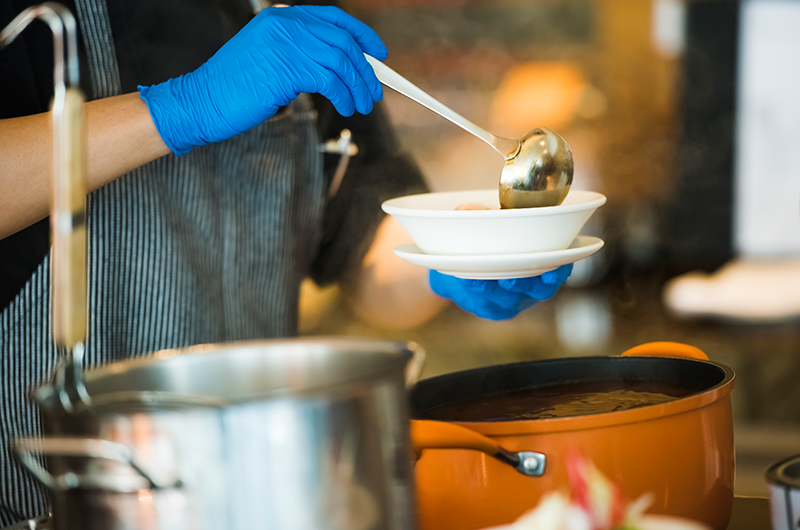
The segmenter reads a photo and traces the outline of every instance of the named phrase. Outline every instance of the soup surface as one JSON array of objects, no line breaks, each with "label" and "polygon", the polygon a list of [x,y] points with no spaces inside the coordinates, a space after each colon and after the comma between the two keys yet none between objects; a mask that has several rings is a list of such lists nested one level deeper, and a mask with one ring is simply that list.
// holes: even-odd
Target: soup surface
[{"label": "soup surface", "polygon": [[598,382],[589,382],[564,384],[514,391],[503,394],[487,396],[452,403],[424,410],[416,417],[427,419],[457,421],[499,421],[555,418],[603,413],[626,410],[668,402],[692,394],[694,390],[664,383],[650,382]]}]

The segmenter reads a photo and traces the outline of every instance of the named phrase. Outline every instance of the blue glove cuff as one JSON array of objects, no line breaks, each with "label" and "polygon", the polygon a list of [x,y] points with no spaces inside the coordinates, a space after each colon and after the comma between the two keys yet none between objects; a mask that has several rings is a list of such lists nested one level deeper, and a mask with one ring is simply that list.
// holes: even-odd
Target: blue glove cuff
[{"label": "blue glove cuff", "polygon": [[162,139],[172,152],[181,157],[195,147],[226,139],[245,132],[236,129],[222,119],[215,119],[215,105],[204,97],[204,92],[195,80],[197,73],[193,72],[152,86],[138,86],[140,98],[145,101],[154,124]]},{"label": "blue glove cuff", "polygon": [[201,145],[184,134],[180,134],[181,129],[185,130],[189,129],[183,125],[188,119],[180,105],[175,105],[175,101],[180,99],[176,87],[181,85],[181,78],[175,78],[160,84],[149,86],[137,86],[140,97],[147,105],[152,120],[160,136],[169,149],[178,156],[188,153],[194,146]]}]

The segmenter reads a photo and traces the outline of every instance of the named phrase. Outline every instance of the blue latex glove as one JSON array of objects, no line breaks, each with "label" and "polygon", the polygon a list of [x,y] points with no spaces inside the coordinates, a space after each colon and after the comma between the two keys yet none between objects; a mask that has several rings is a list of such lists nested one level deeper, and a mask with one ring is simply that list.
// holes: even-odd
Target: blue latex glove
[{"label": "blue latex glove", "polygon": [[244,132],[266,120],[301,93],[318,93],[328,98],[342,115],[349,116],[356,111],[365,114],[371,112],[374,102],[383,98],[381,85],[364,56],[365,52],[381,60],[386,58],[387,50],[376,33],[366,25],[335,7],[329,6],[299,6],[265,8],[210,59],[194,72],[148,87],[139,86],[140,97],[147,103],[153,121],[163,140],[174,153],[182,155],[197,146],[226,139]]},{"label": "blue latex glove", "polygon": [[541,301],[551,298],[572,273],[573,264],[567,264],[539,276],[526,278],[491,280],[475,280],[461,279],[431,270],[429,278],[432,290],[438,295],[452,300],[463,309],[483,318],[493,320],[505,320],[513,318],[522,311]]}]

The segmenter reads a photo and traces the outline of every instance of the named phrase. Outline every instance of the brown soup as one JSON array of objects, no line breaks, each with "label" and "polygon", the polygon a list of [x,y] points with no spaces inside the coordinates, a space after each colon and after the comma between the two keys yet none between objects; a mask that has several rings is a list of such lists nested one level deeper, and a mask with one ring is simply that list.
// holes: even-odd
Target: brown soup
[{"label": "brown soup", "polygon": [[459,421],[498,421],[544,419],[586,415],[620,411],[669,402],[691,394],[693,390],[669,384],[653,382],[620,382],[598,381],[564,384],[522,390],[443,405],[423,411],[419,416],[425,419]]}]

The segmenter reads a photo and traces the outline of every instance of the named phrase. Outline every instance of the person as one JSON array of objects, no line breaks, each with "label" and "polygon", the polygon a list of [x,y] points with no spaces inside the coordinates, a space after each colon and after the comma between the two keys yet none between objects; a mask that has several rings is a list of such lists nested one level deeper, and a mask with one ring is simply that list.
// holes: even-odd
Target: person
[{"label": "person", "polygon": [[[383,106],[381,86],[362,53],[385,59],[388,51],[372,29],[333,6],[271,7],[254,14],[246,0],[76,0],[63,2],[77,17],[86,106],[89,309],[85,359],[88,367],[193,344],[291,336],[297,333],[298,290],[304,278],[343,284],[356,312],[378,325],[410,328],[434,316],[449,299],[483,318],[505,319],[554,294],[569,274],[570,266],[535,278],[504,281],[463,281],[400,262],[389,250],[409,238],[395,221],[379,212],[382,200],[427,189],[417,165],[400,149]],[[0,55],[0,265],[3,277],[0,301],[0,445],[0,527],[44,513],[48,495],[11,457],[7,449],[14,438],[40,435],[38,411],[26,398],[27,389],[50,378],[57,359],[50,333],[49,304],[50,289],[47,232],[50,145],[47,106],[52,93],[52,42],[43,24],[26,31]],[[360,148],[335,196],[327,198],[333,159],[320,153],[319,142],[347,127]],[[31,1],[0,0],[0,25],[7,25]]]}]

